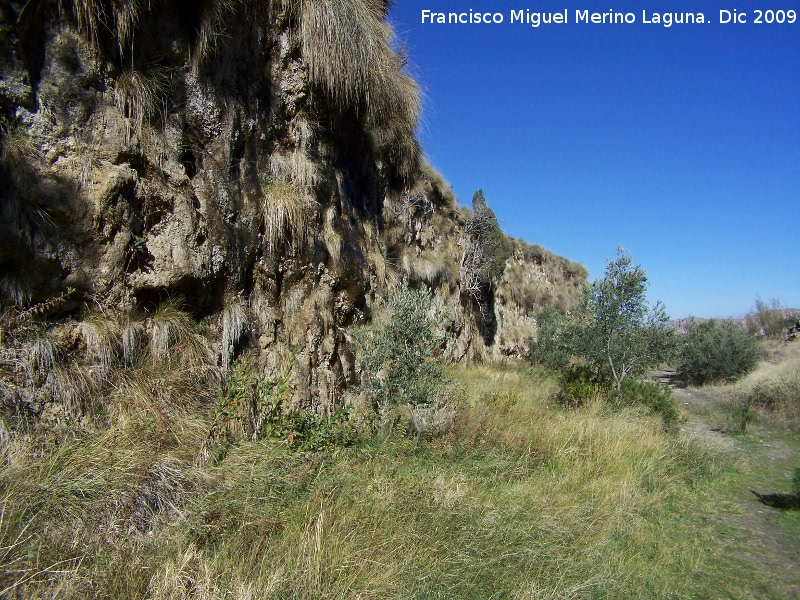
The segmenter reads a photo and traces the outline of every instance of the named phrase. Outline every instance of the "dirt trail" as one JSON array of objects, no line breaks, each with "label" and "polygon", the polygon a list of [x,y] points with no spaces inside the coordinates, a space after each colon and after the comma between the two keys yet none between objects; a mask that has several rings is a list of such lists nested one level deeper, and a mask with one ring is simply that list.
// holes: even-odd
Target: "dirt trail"
[{"label": "dirt trail", "polygon": [[786,436],[767,425],[753,424],[747,436],[735,435],[729,430],[732,425],[727,413],[731,399],[724,388],[687,388],[678,384],[672,372],[660,372],[653,375],[672,388],[674,396],[687,419],[680,428],[684,434],[701,438],[713,446],[729,454],[740,467],[741,475],[729,491],[730,497],[723,499],[731,502],[735,510],[722,510],[719,517],[732,529],[737,547],[746,548],[740,555],[769,577],[779,598],[800,598],[800,539],[780,526],[781,511],[761,503],[751,490],[761,493],[788,492],[787,468],[800,465],[800,457],[793,446],[786,442]]}]

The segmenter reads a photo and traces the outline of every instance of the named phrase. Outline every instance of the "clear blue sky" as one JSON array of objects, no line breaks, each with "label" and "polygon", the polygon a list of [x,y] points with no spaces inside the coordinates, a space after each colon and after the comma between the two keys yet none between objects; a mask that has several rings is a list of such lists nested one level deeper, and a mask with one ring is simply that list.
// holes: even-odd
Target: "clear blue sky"
[{"label": "clear blue sky", "polygon": [[[425,93],[421,138],[428,159],[452,185],[462,204],[469,205],[474,191],[481,187],[509,235],[523,238],[587,266],[591,279],[602,275],[618,244],[624,246],[648,272],[650,300],[663,299],[671,316],[739,316],[752,308],[756,294],[800,308],[800,3],[777,0],[757,3],[741,0],[722,7],[719,1],[650,0],[606,2],[595,0],[396,0],[389,16],[401,42],[406,41],[411,72]],[[500,12],[503,24],[421,24],[422,9],[438,12]],[[570,23],[539,26],[510,23],[510,10],[568,11]],[[710,23],[672,26],[642,23],[644,10],[652,12],[703,12]],[[637,23],[626,25],[575,23],[575,9],[601,12],[633,12]],[[755,8],[797,9],[795,24],[753,24]],[[746,12],[748,24],[719,24],[720,7]]]}]

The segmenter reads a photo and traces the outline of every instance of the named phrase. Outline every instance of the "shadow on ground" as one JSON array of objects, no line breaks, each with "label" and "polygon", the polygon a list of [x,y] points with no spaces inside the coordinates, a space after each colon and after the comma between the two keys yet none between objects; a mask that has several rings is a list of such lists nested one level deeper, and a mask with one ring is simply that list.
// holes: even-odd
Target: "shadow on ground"
[{"label": "shadow on ground", "polygon": [[761,503],[771,507],[786,510],[800,510],[800,497],[788,494],[781,494],[777,493],[769,494],[761,494],[751,489],[751,491]]}]

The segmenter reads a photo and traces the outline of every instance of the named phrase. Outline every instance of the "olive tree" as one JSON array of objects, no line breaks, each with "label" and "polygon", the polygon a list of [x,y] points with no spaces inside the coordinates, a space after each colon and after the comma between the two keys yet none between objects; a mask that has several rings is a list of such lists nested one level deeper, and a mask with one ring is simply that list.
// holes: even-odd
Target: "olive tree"
[{"label": "olive tree", "polygon": [[758,362],[761,351],[758,341],[743,328],[731,321],[718,322],[713,320],[702,322],[692,322],[688,331],[681,341],[678,364],[678,372],[692,384],[699,385],[715,381],[733,381],[754,369]]},{"label": "olive tree", "polygon": [[386,318],[358,328],[352,333],[359,347],[359,363],[365,377],[362,388],[372,399],[381,424],[381,430],[384,434],[391,417],[392,410],[399,405],[406,405],[411,410],[413,418],[415,409],[433,405],[447,387],[448,382],[441,364],[434,356],[441,342],[440,329],[440,318],[435,309],[433,292],[423,286],[416,290],[409,288],[407,281],[402,281],[386,304]]},{"label": "olive tree", "polygon": [[661,301],[650,307],[646,299],[647,277],[643,267],[633,264],[633,257],[620,246],[614,259],[608,261],[604,278],[595,280],[589,287],[587,297],[587,315],[580,327],[576,327],[575,352],[582,356],[600,372],[613,379],[618,391],[627,376],[640,374],[671,357],[675,348],[674,332],[667,325],[668,317]]}]

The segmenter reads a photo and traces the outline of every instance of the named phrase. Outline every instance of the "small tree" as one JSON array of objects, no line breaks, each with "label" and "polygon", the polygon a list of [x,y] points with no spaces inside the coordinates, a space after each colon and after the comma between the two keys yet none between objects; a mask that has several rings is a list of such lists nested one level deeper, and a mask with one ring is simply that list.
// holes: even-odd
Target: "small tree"
[{"label": "small tree", "polygon": [[608,262],[604,278],[593,281],[589,289],[587,301],[588,317],[577,330],[578,337],[574,342],[578,354],[614,381],[618,391],[627,376],[640,374],[671,357],[675,349],[674,333],[667,325],[668,317],[660,301],[650,308],[646,300],[647,277],[642,267],[633,263],[633,257],[620,247],[614,260]]},{"label": "small tree", "polygon": [[374,322],[355,331],[354,336],[361,348],[360,365],[366,377],[364,388],[372,397],[381,422],[381,430],[384,434],[392,410],[396,405],[407,404],[412,411],[417,407],[434,403],[446,387],[447,382],[441,365],[433,356],[440,342],[437,332],[437,316],[433,308],[433,293],[425,287],[415,290],[409,289],[407,281],[403,281],[387,304],[388,318],[385,322]]},{"label": "small tree", "polygon": [[756,339],[741,327],[730,321],[720,323],[714,320],[697,323],[692,323],[681,341],[678,365],[678,372],[693,384],[700,385],[715,381],[732,381],[752,370],[757,364],[760,354],[760,348]]}]

